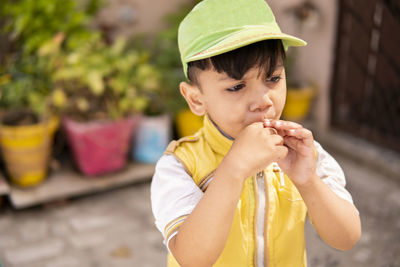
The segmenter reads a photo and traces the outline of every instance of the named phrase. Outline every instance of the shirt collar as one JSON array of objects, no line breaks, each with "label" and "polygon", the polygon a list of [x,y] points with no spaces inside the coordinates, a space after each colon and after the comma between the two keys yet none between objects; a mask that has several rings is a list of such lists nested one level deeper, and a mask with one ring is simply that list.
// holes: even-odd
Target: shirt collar
[{"label": "shirt collar", "polygon": [[219,128],[216,124],[216,123],[211,120],[208,115],[204,115],[204,121],[203,132],[206,140],[210,145],[213,150],[218,153],[224,155],[226,155],[233,143],[233,138]]}]

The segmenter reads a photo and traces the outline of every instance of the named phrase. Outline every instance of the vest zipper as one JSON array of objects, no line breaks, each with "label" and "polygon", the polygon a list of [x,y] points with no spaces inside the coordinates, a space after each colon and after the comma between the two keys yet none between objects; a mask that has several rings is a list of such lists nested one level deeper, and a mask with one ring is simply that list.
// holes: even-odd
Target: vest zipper
[{"label": "vest zipper", "polygon": [[269,250],[268,233],[268,229],[269,209],[269,205],[270,207],[269,198],[269,194],[268,177],[264,175],[263,177],[265,185],[265,196],[266,194],[265,202],[265,206],[264,233],[264,241],[265,245],[264,252],[264,265],[265,267],[269,267]]},{"label": "vest zipper", "polygon": [[257,199],[258,202],[256,206],[257,208],[256,215],[257,213],[256,242],[256,247],[255,245],[256,251],[256,266],[261,267],[266,266],[266,259],[264,256],[267,243],[265,237],[265,219],[267,214],[266,212],[267,194],[266,185],[264,177],[265,177],[263,170],[262,172],[257,173],[256,177]]},{"label": "vest zipper", "polygon": [[259,201],[258,184],[257,180],[257,176],[256,174],[253,178],[254,189],[255,201],[255,202],[254,223],[253,221],[254,229],[254,244],[255,242],[254,252],[253,266],[255,267],[259,267],[258,264],[258,215]]}]

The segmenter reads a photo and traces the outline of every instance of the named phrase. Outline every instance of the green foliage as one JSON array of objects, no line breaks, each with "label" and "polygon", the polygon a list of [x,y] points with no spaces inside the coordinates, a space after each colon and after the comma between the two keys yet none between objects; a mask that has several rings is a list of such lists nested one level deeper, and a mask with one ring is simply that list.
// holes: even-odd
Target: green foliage
[{"label": "green foliage", "polygon": [[76,48],[81,42],[90,39],[92,34],[88,26],[91,16],[96,13],[100,5],[99,0],[89,0],[85,6],[81,7],[76,6],[77,1],[65,0],[56,0],[52,1],[44,0],[3,0],[0,9],[0,16],[5,17],[3,32],[8,34],[14,46],[18,47],[26,55],[34,54],[36,50],[53,37],[56,33],[62,32],[68,37],[65,43],[68,49]]},{"label": "green foliage", "polygon": [[53,88],[52,73],[57,66],[56,55],[62,51],[72,51],[98,34],[98,31],[89,28],[90,18],[96,13],[100,6],[100,0],[87,0],[85,5],[79,7],[76,5],[77,1],[65,0],[48,1],[44,0],[2,0],[0,4],[0,16],[2,21],[0,31],[3,37],[8,38],[9,48],[2,57],[5,62],[0,67],[0,87],[2,95],[0,102],[0,108],[7,111],[25,110],[33,113],[39,118],[50,112],[51,95]]},{"label": "green foliage", "polygon": [[[44,54],[42,55],[35,55],[12,58],[4,67],[0,69],[0,87],[2,95],[0,102],[0,108],[10,111],[24,110],[29,111],[36,115],[39,118],[49,113],[49,101],[48,99],[52,89],[51,74],[55,65],[55,61],[50,58],[49,55]],[[60,40],[53,39],[54,44],[51,50],[49,49],[48,53],[57,53],[59,48],[58,44]]]},{"label": "green foliage", "polygon": [[46,71],[43,65],[44,62],[35,58],[26,57],[25,59],[8,66],[7,75],[2,76],[2,85],[0,85],[2,90],[1,106],[9,111],[16,109],[29,109],[35,113],[38,116],[46,112],[46,97],[49,93],[51,88],[48,80],[42,79],[46,75],[43,75]]},{"label": "green foliage", "polygon": [[100,31],[90,28],[91,19],[100,7],[102,0],[73,1],[69,0],[2,0],[0,4],[0,13],[3,23],[0,31],[8,37],[12,51],[6,51],[6,64],[0,67],[0,87],[3,96],[0,102],[0,108],[8,110],[17,109],[33,110],[38,117],[45,113],[58,111],[66,113],[80,120],[86,120],[104,118],[118,118],[134,112],[142,111],[148,114],[157,114],[167,111],[177,112],[187,105],[179,93],[179,82],[185,80],[181,65],[177,41],[178,26],[180,22],[198,0],[190,4],[182,6],[176,13],[168,15],[165,19],[169,27],[161,32],[152,45],[145,44],[140,37],[136,37],[127,44],[124,40],[119,40],[110,46],[105,44]]},{"label": "green foliage", "polygon": [[156,94],[159,87],[159,73],[149,62],[149,54],[145,52],[140,52],[128,47],[124,39],[117,39],[111,47],[107,46],[99,37],[93,39],[71,52],[62,54],[57,60],[59,65],[53,75],[53,79],[56,84],[58,97],[63,93],[68,101],[59,105],[63,108],[64,112],[78,120],[105,119],[111,118],[114,119],[123,117],[133,113],[143,111],[148,105],[149,100],[148,94]]},{"label": "green foliage", "polygon": [[200,1],[198,0],[193,0],[192,2],[183,5],[175,12],[167,15],[164,19],[167,24],[167,28],[159,32],[153,47],[153,61],[160,70],[162,77],[163,90],[161,93],[165,102],[167,109],[174,113],[178,112],[188,106],[179,92],[179,82],[186,80],[182,68],[177,40],[178,38],[178,29],[180,23],[191,9]]}]

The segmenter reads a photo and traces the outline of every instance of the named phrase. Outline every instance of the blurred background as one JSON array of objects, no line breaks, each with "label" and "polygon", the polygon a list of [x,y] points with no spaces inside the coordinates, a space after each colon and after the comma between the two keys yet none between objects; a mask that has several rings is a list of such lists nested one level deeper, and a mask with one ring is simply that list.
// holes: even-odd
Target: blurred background
[{"label": "blurred background", "polygon": [[[166,266],[166,250],[162,242],[162,237],[155,227],[150,205],[150,185],[155,163],[171,140],[194,133],[202,124],[202,119],[190,113],[179,92],[178,83],[184,79],[177,46],[177,29],[185,14],[199,1],[187,0],[54,0],[2,0],[0,4],[0,143],[1,150],[0,177],[0,266],[20,267],[153,266]],[[283,118],[301,123],[312,130],[316,139],[336,158],[345,171],[348,188],[361,215],[363,234],[360,241],[353,250],[345,252],[336,251],[323,243],[310,225],[306,226],[309,266],[346,266],[389,267],[400,266],[400,81],[400,0],[268,0],[282,31],[299,37],[309,42],[305,48],[289,48],[286,63],[288,93]]]}]

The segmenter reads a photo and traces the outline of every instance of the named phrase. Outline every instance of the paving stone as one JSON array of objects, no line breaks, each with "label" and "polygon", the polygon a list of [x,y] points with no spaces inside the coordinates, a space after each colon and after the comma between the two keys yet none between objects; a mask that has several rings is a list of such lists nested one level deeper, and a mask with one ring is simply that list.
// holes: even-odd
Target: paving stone
[{"label": "paving stone", "polygon": [[69,218],[77,216],[78,216],[83,213],[82,212],[79,208],[74,202],[70,201],[64,205],[51,208],[47,209],[49,210],[48,212],[52,214],[54,217],[59,218]]},{"label": "paving stone", "polygon": [[400,216],[400,194],[397,192],[392,192],[388,197],[397,207],[397,216]]},{"label": "paving stone", "polygon": [[370,249],[364,248],[359,250],[355,253],[354,258],[355,260],[361,263],[365,263],[370,259],[372,255],[372,251]]},{"label": "paving stone", "polygon": [[110,240],[117,240],[134,239],[138,232],[139,233],[145,231],[145,230],[142,225],[138,222],[133,220],[124,220],[126,221],[121,221],[117,224],[102,230],[102,233]]},{"label": "paving stone", "polygon": [[51,232],[54,236],[61,237],[65,237],[71,235],[72,231],[71,227],[65,222],[56,221],[50,226],[51,228]]},{"label": "paving stone", "polygon": [[84,260],[75,256],[64,256],[53,259],[49,261],[42,266],[46,267],[82,267],[89,266],[89,264]]},{"label": "paving stone", "polygon": [[64,243],[60,240],[55,239],[51,240],[47,240],[44,242],[37,243],[33,243],[16,248],[10,249],[5,250],[5,259],[9,262],[14,265],[18,265],[32,263],[32,264],[36,261],[42,260],[60,255],[64,248]]},{"label": "paving stone", "polygon": [[[115,203],[119,202],[118,197],[114,197],[114,199],[111,198],[113,197],[108,197],[103,200],[102,201],[101,196],[96,196],[97,198],[85,203],[86,205],[81,207],[82,211],[81,210],[81,215],[83,211],[93,215],[102,215],[106,214],[110,215],[111,214],[118,213],[119,211],[115,209]],[[94,206],[93,203],[97,203]],[[122,199],[121,202],[123,201]]]},{"label": "paving stone", "polygon": [[69,219],[69,222],[73,229],[77,231],[87,231],[104,227],[114,224],[112,223],[115,221],[113,217],[109,216],[97,216],[85,215],[81,215],[81,216]]},{"label": "paving stone", "polygon": [[47,222],[42,220],[37,220],[39,221],[29,221],[25,223],[22,224],[19,228],[19,233],[23,240],[28,242],[37,241],[45,238],[48,237],[49,231],[49,226]]},{"label": "paving stone", "polygon": [[359,243],[364,244],[369,244],[372,238],[370,233],[365,231],[366,232],[363,232],[360,238]]},{"label": "paving stone", "polygon": [[0,212],[0,233],[3,232],[7,231],[8,229],[12,224],[12,215],[8,214],[1,214]]},{"label": "paving stone", "polygon": [[9,234],[10,235],[0,235],[0,250],[4,250],[8,248],[16,247],[20,243],[16,236],[17,235],[13,235]]},{"label": "paving stone", "polygon": [[98,246],[99,245],[103,243],[107,242],[107,240],[105,236],[100,232],[93,232],[95,233],[90,233],[76,234],[69,237],[68,239],[73,248],[78,250],[85,249]]}]

